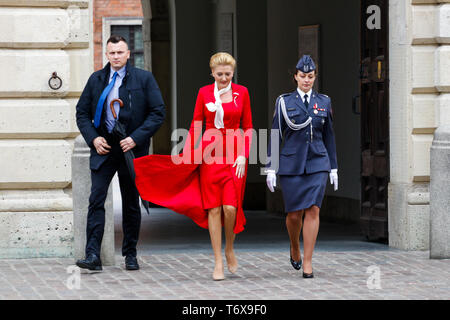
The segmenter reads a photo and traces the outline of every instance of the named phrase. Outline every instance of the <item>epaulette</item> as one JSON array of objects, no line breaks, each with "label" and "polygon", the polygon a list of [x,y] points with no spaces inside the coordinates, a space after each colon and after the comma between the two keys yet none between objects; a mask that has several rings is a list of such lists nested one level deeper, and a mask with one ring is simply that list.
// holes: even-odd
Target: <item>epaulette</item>
[{"label": "epaulette", "polygon": [[279,99],[283,97],[283,98],[290,95],[292,93],[284,93],[277,97],[276,102],[277,100],[277,103],[274,109],[273,117],[274,119],[277,112],[277,107]]},{"label": "epaulette", "polygon": [[290,95],[292,93],[283,93],[285,94],[281,94],[277,99],[277,100],[282,97],[283,97],[283,98]]},{"label": "epaulette", "polygon": [[276,100],[276,103],[278,103],[279,99],[283,97],[284,98],[290,95],[290,93],[286,93],[279,95]]}]

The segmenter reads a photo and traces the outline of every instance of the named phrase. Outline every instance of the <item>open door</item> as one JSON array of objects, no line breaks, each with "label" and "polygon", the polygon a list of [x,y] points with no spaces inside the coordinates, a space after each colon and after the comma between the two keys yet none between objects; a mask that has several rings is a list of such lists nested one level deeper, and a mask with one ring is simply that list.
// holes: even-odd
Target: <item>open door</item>
[{"label": "open door", "polygon": [[388,96],[389,84],[388,59],[388,0],[361,0],[361,69],[360,92],[361,136],[361,216],[360,223],[362,231],[368,240],[386,242],[388,238],[388,198],[389,168],[389,100]]}]

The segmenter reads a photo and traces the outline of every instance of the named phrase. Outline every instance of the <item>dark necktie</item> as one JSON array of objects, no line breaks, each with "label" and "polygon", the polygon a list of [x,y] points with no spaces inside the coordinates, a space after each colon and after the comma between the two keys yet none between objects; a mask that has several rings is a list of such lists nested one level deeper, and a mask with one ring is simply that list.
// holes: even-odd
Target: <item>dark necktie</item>
[{"label": "dark necktie", "polygon": [[304,96],[304,104],[308,110],[309,107],[308,96],[306,93]]},{"label": "dark necktie", "polygon": [[97,104],[96,111],[94,119],[94,127],[97,128],[99,127],[104,103],[108,95],[112,89],[115,83],[118,74],[119,73],[115,72],[112,80],[102,93],[99,100]]}]

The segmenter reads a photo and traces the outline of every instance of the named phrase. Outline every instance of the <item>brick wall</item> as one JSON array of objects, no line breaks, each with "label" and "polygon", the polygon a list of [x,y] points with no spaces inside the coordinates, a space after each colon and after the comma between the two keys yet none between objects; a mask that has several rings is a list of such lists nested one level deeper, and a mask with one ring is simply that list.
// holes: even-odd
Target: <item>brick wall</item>
[{"label": "brick wall", "polygon": [[94,0],[94,39],[94,66],[95,70],[103,69],[103,57],[102,28],[102,21],[103,17],[143,17],[143,13],[141,0]]}]

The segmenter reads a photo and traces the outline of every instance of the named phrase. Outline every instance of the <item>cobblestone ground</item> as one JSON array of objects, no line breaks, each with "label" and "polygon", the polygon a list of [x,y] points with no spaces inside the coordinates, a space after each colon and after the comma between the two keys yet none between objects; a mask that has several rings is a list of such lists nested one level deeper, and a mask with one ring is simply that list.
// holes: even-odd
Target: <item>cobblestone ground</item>
[{"label": "cobblestone ground", "polygon": [[315,279],[303,279],[300,271],[296,271],[290,266],[288,252],[278,250],[266,252],[236,251],[239,262],[239,269],[235,276],[226,271],[226,280],[218,282],[212,281],[213,258],[211,253],[165,253],[139,256],[141,270],[130,272],[124,269],[122,257],[117,256],[117,266],[104,268],[103,272],[89,273],[82,271],[78,279],[73,259],[46,259],[0,260],[0,300],[17,299],[133,299],[216,300],[229,299],[243,300],[334,299],[344,300],[371,299],[450,299],[450,260],[429,260],[429,252],[410,252],[390,249],[385,250],[332,252],[316,251],[313,258]]}]

